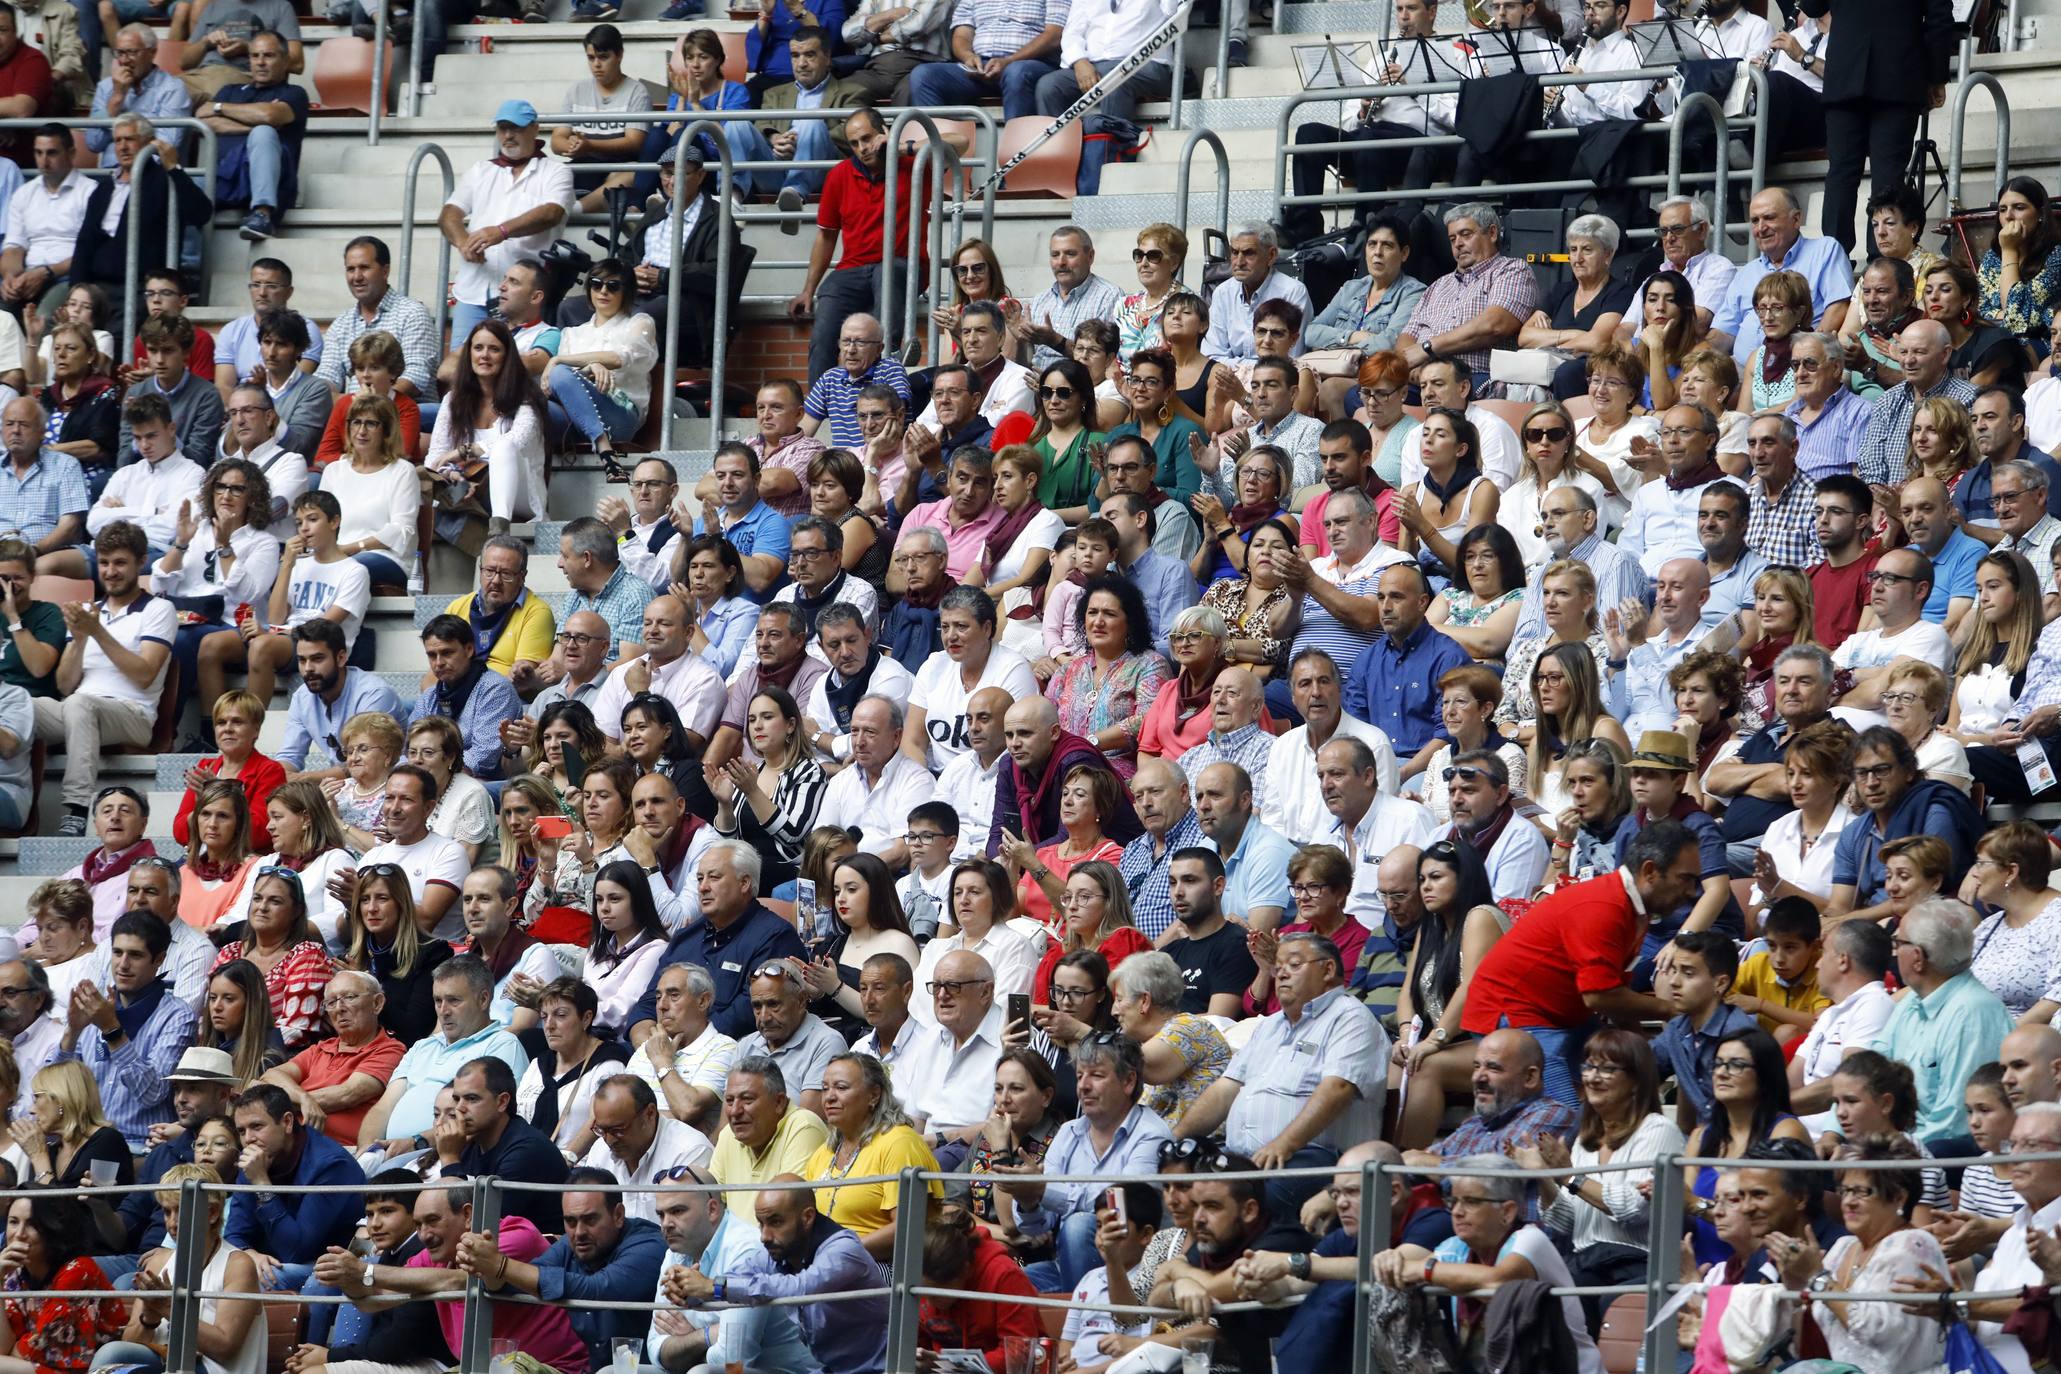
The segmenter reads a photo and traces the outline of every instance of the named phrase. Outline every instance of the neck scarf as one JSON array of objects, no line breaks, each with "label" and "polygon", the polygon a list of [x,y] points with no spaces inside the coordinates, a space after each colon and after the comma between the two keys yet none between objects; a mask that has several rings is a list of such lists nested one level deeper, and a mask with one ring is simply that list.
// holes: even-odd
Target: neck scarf
[{"label": "neck scarf", "polygon": [[529,1123],[548,1136],[554,1136],[559,1123],[562,1091],[567,1087],[578,1082],[582,1078],[601,1046],[601,1041],[597,1039],[582,1061],[565,1067],[561,1073],[552,1072],[557,1066],[555,1053],[547,1048],[537,1063],[543,1087]]},{"label": "neck scarf", "polygon": [[939,583],[935,588],[920,592],[913,587],[906,589],[901,598],[903,604],[917,609],[935,611],[954,584],[948,579]]},{"label": "neck scarf", "polygon": [[1255,529],[1267,520],[1283,513],[1278,504],[1255,504],[1239,503],[1230,508],[1226,516],[1240,537],[1248,540]]},{"label": "neck scarf", "polygon": [[769,671],[762,666],[757,669],[758,689],[762,690],[769,686],[776,686],[791,692],[793,682],[808,657],[804,652],[783,668]]},{"label": "neck scarf", "polygon": [[877,645],[869,648],[865,664],[859,672],[841,682],[834,671],[824,681],[825,695],[839,731],[849,732],[852,714],[858,701],[864,696],[881,658],[881,651]]},{"label": "neck scarf", "polygon": [[1916,322],[1924,317],[1921,311],[1914,306],[1905,311],[1901,316],[1878,329],[1874,324],[1864,326],[1865,333],[1874,338],[1882,340],[1895,339],[1910,324]]},{"label": "neck scarf", "polygon": [[170,989],[169,984],[161,978],[152,982],[125,1002],[122,997],[116,996],[116,1014],[122,1033],[132,1041],[136,1039]]},{"label": "neck scarf", "polygon": [[1427,467],[1422,478],[1422,487],[1436,496],[1442,505],[1446,504],[1454,494],[1465,492],[1472,483],[1481,477],[1480,468],[1473,455],[1469,455],[1457,464],[1450,482],[1442,484]]},{"label": "neck scarf", "polygon": [[1665,476],[1666,487],[1671,491],[1680,492],[1697,486],[1704,485],[1725,475],[1714,456],[1707,456],[1701,464],[1679,477],[1670,470]]},{"label": "neck scarf", "polygon": [[1764,384],[1772,385],[1778,382],[1791,371],[1791,351],[1794,335],[1778,339],[1770,337],[1764,339],[1761,364],[1761,379]]},{"label": "neck scarf", "polygon": [[647,551],[656,556],[679,531],[668,513],[656,523],[646,541]]},{"label": "neck scarf", "polygon": [[460,720],[470,697],[486,670],[486,664],[484,658],[476,657],[457,683],[448,684],[438,683],[436,689],[437,714],[445,715],[454,722]]},{"label": "neck scarf", "polygon": [[1715,759],[1717,752],[1731,737],[1730,727],[1721,719],[1702,728],[1697,745],[1699,773],[1707,770]]},{"label": "neck scarf", "polygon": [[1004,512],[1002,520],[991,529],[985,541],[985,547],[990,567],[999,565],[1017,539],[1037,516],[1046,509],[1034,494],[1017,512]]},{"label": "neck scarf", "polygon": [[832,580],[826,584],[820,595],[810,596],[797,582],[793,600],[804,621],[803,631],[805,635],[813,635],[816,617],[820,611],[839,598],[846,585],[849,574],[840,570]]},{"label": "neck scarf", "polygon": [[526,591],[496,612],[488,613],[483,609],[483,599],[477,592],[471,597],[467,612],[467,618],[475,638],[476,662],[484,662],[512,620],[512,615],[527,595]]},{"label": "neck scarf", "polygon": [[229,860],[217,862],[208,856],[203,847],[197,846],[187,853],[185,868],[192,877],[207,883],[219,883],[227,880],[239,871],[247,860]]},{"label": "neck scarf", "polygon": [[97,886],[101,883],[124,874],[140,859],[156,855],[152,841],[145,839],[117,853],[109,854],[104,847],[95,850],[82,861],[82,878],[89,887]]},{"label": "neck scarf", "polygon": [[495,166],[512,169],[518,172],[531,161],[542,155],[542,141],[533,141],[530,152],[519,159],[497,154],[492,160]]},{"label": "neck scarf", "polygon": [[1474,846],[1485,862],[1514,815],[1513,805],[1507,799],[1487,825],[1465,838]]},{"label": "neck scarf", "polygon": [[1205,680],[1191,688],[1191,682],[1188,670],[1184,668],[1177,675],[1177,724],[1185,724],[1209,708],[1209,701],[1212,688],[1223,665],[1220,658]]},{"label": "neck scarf", "polygon": [[[486,956],[485,961],[494,981],[497,985],[512,972],[517,962],[528,949],[538,943],[526,932],[512,925],[491,956]],[[481,952],[475,939],[471,952],[477,955]]]}]

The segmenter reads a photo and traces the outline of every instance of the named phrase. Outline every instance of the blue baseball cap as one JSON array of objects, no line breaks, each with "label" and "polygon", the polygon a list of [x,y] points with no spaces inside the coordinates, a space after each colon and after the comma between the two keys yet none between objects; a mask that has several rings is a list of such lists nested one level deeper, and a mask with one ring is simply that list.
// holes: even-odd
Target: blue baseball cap
[{"label": "blue baseball cap", "polygon": [[538,112],[530,101],[523,99],[509,99],[500,104],[494,118],[495,125],[506,124],[519,128],[534,126],[539,122]]}]

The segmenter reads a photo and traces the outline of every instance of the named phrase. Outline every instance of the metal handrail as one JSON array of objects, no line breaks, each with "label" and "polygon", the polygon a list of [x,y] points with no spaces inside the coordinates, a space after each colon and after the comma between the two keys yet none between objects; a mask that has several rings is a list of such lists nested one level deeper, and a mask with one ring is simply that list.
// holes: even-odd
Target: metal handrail
[{"label": "metal handrail", "polygon": [[1217,225],[1219,232],[1228,236],[1230,211],[1230,169],[1228,156],[1221,137],[1212,129],[1201,128],[1192,132],[1183,145],[1177,173],[1176,204],[1176,225],[1185,236],[1188,223],[1192,164],[1197,147],[1207,144],[1214,156],[1217,173]]},{"label": "metal handrail", "polygon": [[[440,206],[449,200],[455,189],[455,178],[450,157],[440,144],[428,140],[418,146],[411,155],[404,173],[404,192],[398,277],[401,295],[412,296],[413,238],[416,226],[416,206],[420,165],[425,157],[434,156],[442,175]],[[439,232],[438,281],[433,309],[433,336],[441,349],[446,323],[449,298],[451,243]]]},{"label": "metal handrail", "polygon": [[[943,193],[948,174],[956,182],[963,182],[963,169],[956,150],[944,141],[936,124],[927,111],[909,107],[898,114],[888,130],[884,164],[883,251],[878,283],[879,321],[885,336],[891,339],[894,308],[894,260],[899,192],[897,163],[902,132],[912,120],[923,128],[928,142],[917,151],[911,177],[911,198],[922,198],[926,151],[948,163],[948,171],[932,166],[929,225],[921,215],[911,213],[904,243],[909,287],[905,307],[904,342],[914,335],[923,257],[927,247],[922,237],[926,227],[937,230],[937,244],[942,245],[941,227],[935,222],[943,212]],[[995,191],[989,187],[984,197],[991,208]],[[934,290],[937,258],[930,259]]]},{"label": "metal handrail", "polygon": [[[1293,111],[1310,103],[1329,104],[1407,96],[1457,94],[1465,83],[1450,81],[1394,86],[1371,86],[1298,92],[1282,98],[1277,124],[1277,154],[1273,166],[1273,192],[1277,211],[1297,206],[1359,204],[1423,199],[1423,189],[1361,190],[1304,196],[1287,194],[1288,158],[1367,150],[1397,150],[1421,147],[1462,147],[1466,141],[1457,134],[1430,134],[1407,138],[1363,139],[1299,145],[1290,142]],[[1604,73],[1556,73],[1536,77],[1541,87],[1661,81],[1678,75],[1674,68],[1641,68]],[[1766,74],[1749,66],[1749,78],[1759,97],[1754,114],[1736,125],[1725,120],[1724,128],[1748,128],[1755,133],[1754,192],[1764,188],[1768,109]],[[1594,190],[1594,181],[1563,180],[1443,186],[1440,191],[1450,199],[1489,190],[1499,195]],[[1521,138],[1526,144],[1579,138],[1579,128],[1546,128],[1527,131]],[[1645,175],[1624,178],[1618,185],[1633,188],[1656,188],[1670,185],[1670,175]],[[1665,131],[1680,122],[1678,118],[1641,124],[1640,132]],[[1716,173],[1682,173],[1675,181],[1713,182]],[[1722,140],[1717,151],[1718,161],[1726,160]]]},{"label": "metal handrail", "polygon": [[1687,131],[1693,111],[1708,114],[1714,128],[1716,154],[1714,161],[1715,182],[1711,211],[1713,240],[1721,246],[1725,241],[1725,217],[1728,200],[1729,160],[1728,152],[1729,130],[1722,105],[1709,92],[1691,92],[1679,102],[1670,123],[1667,194],[1670,199],[1682,196],[1681,171]]},{"label": "metal handrail", "polygon": [[138,304],[141,268],[142,202],[137,192],[143,175],[150,163],[157,163],[167,176],[167,261],[172,270],[178,270],[181,258],[178,189],[172,179],[174,169],[164,164],[155,144],[146,144],[137,152],[130,169],[131,196],[124,212],[126,218],[124,290],[124,338],[121,357],[132,357],[138,330]]},{"label": "metal handrail", "polygon": [[[387,91],[387,65],[386,54],[388,30],[388,12],[383,0],[370,0],[374,11],[373,70],[367,137],[368,146],[378,146],[381,138],[381,128]],[[414,61],[414,45],[411,43],[411,67]]]},{"label": "metal handrail", "polygon": [[683,130],[673,147],[675,182],[665,230],[671,250],[667,278],[667,336],[665,341],[663,387],[652,387],[653,403],[659,403],[662,391],[664,407],[660,417],[660,448],[670,450],[681,323],[680,308],[683,276],[683,169],[686,150],[703,133],[711,138],[719,156],[716,208],[718,215],[709,416],[711,448],[722,444],[731,264],[735,206],[732,190],[735,172],[727,132],[719,122],[700,118]]},{"label": "metal handrail", "polygon": [[[202,147],[202,155],[196,164],[201,174],[201,187],[213,202],[217,178],[219,134],[203,120],[193,117],[166,117],[147,120],[156,130],[177,129],[197,133]],[[58,121],[69,131],[92,129],[112,129],[116,123],[124,120],[125,116],[104,117],[66,117]],[[0,119],[0,131],[40,129],[53,121],[49,118],[20,117]],[[90,176],[110,174],[112,170],[97,165],[76,167],[81,174]]]},{"label": "metal handrail", "polygon": [[1950,136],[1948,179],[1950,208],[1957,213],[1962,207],[1961,189],[1964,164],[1965,126],[1970,96],[1978,86],[1991,94],[1996,125],[1992,204],[1999,202],[2008,179],[2011,130],[2011,111],[2005,88],[1997,76],[1987,70],[1964,74],[1955,89]]}]

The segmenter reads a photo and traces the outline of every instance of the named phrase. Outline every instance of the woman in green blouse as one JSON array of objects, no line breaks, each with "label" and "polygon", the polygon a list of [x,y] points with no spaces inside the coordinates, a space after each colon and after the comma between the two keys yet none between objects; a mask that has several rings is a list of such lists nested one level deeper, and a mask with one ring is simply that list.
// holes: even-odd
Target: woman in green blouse
[{"label": "woman in green blouse", "polygon": [[1069,524],[1077,524],[1089,515],[1088,502],[1097,481],[1096,470],[1106,435],[1092,429],[1093,382],[1086,368],[1070,358],[1050,363],[1040,372],[1037,397],[1040,415],[1030,440],[1046,463],[1037,491],[1039,501]]},{"label": "woman in green blouse", "polygon": [[[1156,484],[1177,500],[1187,502],[1201,490],[1201,476],[1191,449],[1191,440],[1208,441],[1200,425],[1177,411],[1174,394],[1176,366],[1171,354],[1162,349],[1146,349],[1135,353],[1129,361],[1126,384],[1132,419],[1109,431],[1110,442],[1135,433],[1151,444],[1157,458]],[[1107,483],[1098,483],[1097,496],[1108,496]]]}]

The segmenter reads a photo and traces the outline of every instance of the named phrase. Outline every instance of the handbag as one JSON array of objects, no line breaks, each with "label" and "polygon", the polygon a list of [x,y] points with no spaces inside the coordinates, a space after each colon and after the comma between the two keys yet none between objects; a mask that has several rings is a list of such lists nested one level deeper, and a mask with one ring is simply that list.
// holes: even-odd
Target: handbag
[{"label": "handbag", "polygon": [[1498,349],[1492,351],[1490,357],[1490,374],[1492,382],[1520,384],[1550,388],[1557,368],[1570,356],[1549,349],[1528,349],[1514,350]]},{"label": "handbag", "polygon": [[1365,357],[1358,348],[1341,346],[1314,350],[1305,353],[1298,361],[1318,377],[1356,379]]}]

